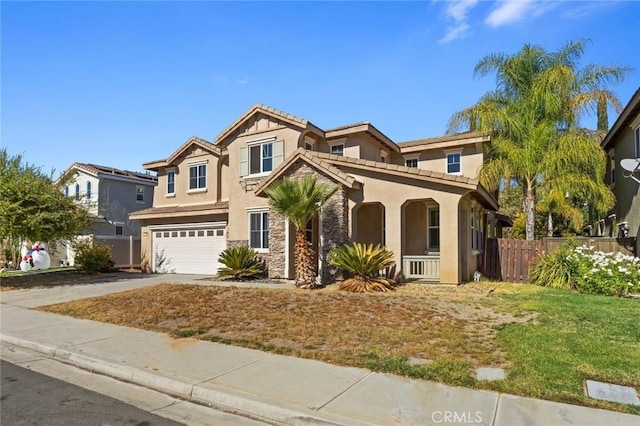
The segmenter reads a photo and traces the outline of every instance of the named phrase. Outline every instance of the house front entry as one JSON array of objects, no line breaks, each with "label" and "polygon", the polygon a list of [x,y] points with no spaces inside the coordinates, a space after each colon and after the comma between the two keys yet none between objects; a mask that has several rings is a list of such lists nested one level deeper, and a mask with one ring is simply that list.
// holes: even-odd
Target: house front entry
[{"label": "house front entry", "polygon": [[440,219],[440,207],[438,203],[431,199],[417,200],[408,201],[403,207],[403,244],[402,269],[406,278],[436,282],[440,282],[440,242],[441,238]]}]

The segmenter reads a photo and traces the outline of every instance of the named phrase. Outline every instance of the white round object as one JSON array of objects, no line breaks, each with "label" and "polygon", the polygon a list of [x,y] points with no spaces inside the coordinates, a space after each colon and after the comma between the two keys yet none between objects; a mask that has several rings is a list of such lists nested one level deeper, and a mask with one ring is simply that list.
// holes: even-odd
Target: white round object
[{"label": "white round object", "polygon": [[34,269],[48,269],[50,266],[50,257],[48,253],[43,250],[38,251],[33,251],[32,256],[34,267]]},{"label": "white round object", "polygon": [[29,262],[24,260],[22,260],[20,264],[20,269],[23,271],[27,271],[31,269],[31,266]]}]

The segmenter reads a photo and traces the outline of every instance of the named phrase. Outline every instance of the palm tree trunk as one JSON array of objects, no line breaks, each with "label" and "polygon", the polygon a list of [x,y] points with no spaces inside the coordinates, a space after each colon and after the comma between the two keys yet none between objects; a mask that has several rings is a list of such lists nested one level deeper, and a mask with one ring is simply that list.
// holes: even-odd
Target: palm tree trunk
[{"label": "palm tree trunk", "polygon": [[535,240],[535,195],[534,190],[531,184],[527,183],[523,204],[526,222],[526,240]]},{"label": "palm tree trunk", "polygon": [[295,251],[295,286],[302,288],[313,288],[316,286],[315,279],[315,268],[313,264],[313,251],[310,242],[307,240],[305,230],[301,228],[296,228]]},{"label": "palm tree trunk", "polygon": [[548,236],[551,237],[553,236],[553,230],[554,228],[553,219],[551,211],[549,211],[548,214],[547,222],[548,232]]}]

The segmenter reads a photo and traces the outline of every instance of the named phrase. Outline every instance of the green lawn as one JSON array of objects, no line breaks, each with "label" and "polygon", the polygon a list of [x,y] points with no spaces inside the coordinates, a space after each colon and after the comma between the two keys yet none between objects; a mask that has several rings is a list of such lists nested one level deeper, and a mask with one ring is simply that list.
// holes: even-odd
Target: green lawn
[{"label": "green lawn", "polygon": [[[583,387],[585,379],[593,379],[640,388],[640,300],[580,294],[568,291],[531,286],[519,286],[502,283],[485,301],[497,310],[505,310],[516,313],[523,312],[539,312],[536,321],[523,324],[508,324],[500,327],[497,337],[497,344],[505,350],[513,366],[506,381],[492,383],[490,387],[495,390],[566,402],[593,405],[593,400],[584,396]],[[624,411],[640,414],[640,407],[627,406]]]}]

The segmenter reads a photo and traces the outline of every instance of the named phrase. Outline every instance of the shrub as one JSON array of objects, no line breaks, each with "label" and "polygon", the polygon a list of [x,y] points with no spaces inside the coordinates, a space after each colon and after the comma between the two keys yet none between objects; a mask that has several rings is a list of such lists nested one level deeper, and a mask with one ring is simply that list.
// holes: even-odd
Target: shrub
[{"label": "shrub", "polygon": [[640,259],[620,253],[607,253],[596,251],[591,247],[581,246],[576,248],[569,258],[573,265],[573,273],[575,277],[576,288],[583,293],[603,294],[619,296],[640,292]]},{"label": "shrub", "polygon": [[232,277],[236,279],[244,279],[257,278],[264,275],[264,265],[258,258],[254,249],[246,245],[243,245],[225,249],[219,256],[218,262],[226,266],[218,269],[218,277]]},{"label": "shrub", "polygon": [[356,243],[344,245],[331,250],[328,256],[328,260],[329,264],[340,268],[351,276],[342,282],[339,288],[342,290],[363,293],[361,292],[379,291],[386,292],[394,289],[395,283],[393,280],[378,276],[380,271],[394,264],[393,257],[393,253],[380,245]]},{"label": "shrub", "polygon": [[571,288],[583,293],[601,294],[619,296],[640,292],[640,259],[620,253],[606,253],[599,251],[595,251],[593,247],[576,246],[575,242],[569,241],[554,253],[543,255],[535,265],[532,271],[532,279],[534,284],[559,288]]},{"label": "shrub", "polygon": [[574,240],[569,240],[553,253],[544,253],[533,266],[531,274],[532,283],[543,286],[562,289],[568,289],[575,288],[572,281],[572,272],[574,268],[570,257],[577,244]]},{"label": "shrub", "polygon": [[97,242],[90,238],[78,240],[73,243],[73,248],[75,251],[74,263],[76,269],[90,273],[103,272],[113,269],[114,263],[111,258],[111,246]]}]

